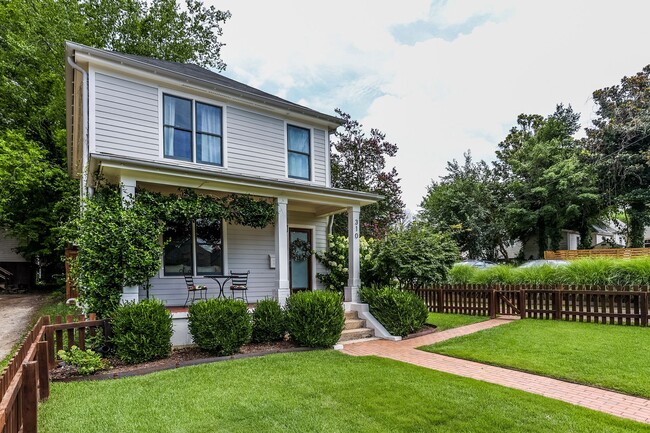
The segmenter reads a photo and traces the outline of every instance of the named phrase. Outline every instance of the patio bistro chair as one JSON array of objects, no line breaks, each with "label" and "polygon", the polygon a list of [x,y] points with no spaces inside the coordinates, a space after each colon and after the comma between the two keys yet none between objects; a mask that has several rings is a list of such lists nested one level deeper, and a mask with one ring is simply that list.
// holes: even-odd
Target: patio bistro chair
[{"label": "patio bistro chair", "polygon": [[[244,272],[234,272],[230,272],[231,280],[230,278],[231,284],[230,289],[232,293],[232,299],[241,299],[248,303],[247,294],[248,287],[247,287],[250,271]],[[241,291],[241,296],[236,298],[234,293],[237,291]]]},{"label": "patio bistro chair", "polygon": [[201,300],[202,294],[203,292],[205,300],[207,300],[207,286],[203,285],[195,285],[192,274],[185,273],[184,276],[185,281],[188,293],[184,306],[187,306],[190,297],[190,293],[192,295],[192,299],[191,303],[193,304],[195,300],[196,293],[199,292],[199,300]]}]

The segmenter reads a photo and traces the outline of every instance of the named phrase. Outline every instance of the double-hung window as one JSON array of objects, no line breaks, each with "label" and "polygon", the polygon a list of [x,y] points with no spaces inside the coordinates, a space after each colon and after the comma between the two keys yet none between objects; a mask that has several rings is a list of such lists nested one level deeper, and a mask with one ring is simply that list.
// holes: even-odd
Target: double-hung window
[{"label": "double-hung window", "polygon": [[217,165],[223,165],[222,120],[222,108],[220,107],[180,97],[163,94],[163,139],[164,157],[188,161]]},{"label": "double-hung window", "polygon": [[291,178],[307,180],[311,180],[311,147],[310,130],[292,125],[287,125],[287,146],[288,168],[288,176]]},{"label": "double-hung window", "polygon": [[163,272],[165,276],[177,276],[187,274],[200,275],[223,274],[223,233],[221,221],[196,220],[198,221],[169,225],[165,231],[163,237],[165,244],[163,259]]}]

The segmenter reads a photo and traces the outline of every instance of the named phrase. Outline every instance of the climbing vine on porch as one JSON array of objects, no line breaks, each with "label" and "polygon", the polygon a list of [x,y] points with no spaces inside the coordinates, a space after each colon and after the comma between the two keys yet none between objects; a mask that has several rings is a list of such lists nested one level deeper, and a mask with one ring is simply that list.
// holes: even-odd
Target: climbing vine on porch
[{"label": "climbing vine on porch", "polygon": [[108,185],[96,189],[95,194],[84,203],[84,212],[70,222],[64,229],[66,241],[78,247],[78,255],[72,267],[72,274],[79,288],[81,302],[91,311],[95,312],[101,317],[109,316],[119,303],[123,287],[142,286],[149,292],[149,280],[159,271],[163,250],[160,240],[166,227],[190,221],[223,221],[255,228],[263,228],[273,223],[275,218],[275,208],[273,203],[246,195],[230,195],[223,197],[214,197],[197,194],[194,190],[184,189],[177,194],[166,195],[144,190],[138,190],[128,206],[124,206],[118,186]]}]

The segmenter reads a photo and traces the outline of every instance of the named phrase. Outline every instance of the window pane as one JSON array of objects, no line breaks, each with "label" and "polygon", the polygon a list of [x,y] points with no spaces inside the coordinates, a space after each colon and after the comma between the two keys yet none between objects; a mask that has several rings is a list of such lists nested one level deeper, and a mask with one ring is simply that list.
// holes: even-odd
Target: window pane
[{"label": "window pane", "polygon": [[181,130],[170,127],[164,127],[164,155],[167,157],[172,157],[177,159],[190,160],[192,159],[192,151],[191,146],[192,140],[192,136],[191,132]]},{"label": "window pane", "polygon": [[310,179],[310,175],[309,158],[307,155],[297,154],[289,151],[288,156],[288,173],[290,177],[295,177],[305,179]]},{"label": "window pane", "polygon": [[190,130],[192,129],[192,119],[191,102],[192,101],[168,95],[164,95],[164,124],[175,127]]},{"label": "window pane", "polygon": [[196,106],[197,114],[196,112],[197,132],[204,132],[216,135],[221,135],[221,108],[196,102]]},{"label": "window pane", "polygon": [[196,247],[197,275],[216,274],[223,274],[222,259],[223,256],[222,251],[222,229],[220,221],[208,221],[200,220],[196,222]]},{"label": "window pane", "polygon": [[191,224],[185,224],[183,225],[175,225],[167,228],[164,233],[163,238],[166,243],[163,256],[164,271],[164,275],[182,275],[185,273],[192,273],[192,245]]},{"label": "window pane", "polygon": [[197,133],[196,139],[197,143],[197,157],[198,161],[203,162],[220,165],[222,165],[221,148],[221,138],[215,136]]},{"label": "window pane", "polygon": [[292,126],[288,126],[287,131],[288,149],[308,154],[310,153],[310,143],[309,130]]}]

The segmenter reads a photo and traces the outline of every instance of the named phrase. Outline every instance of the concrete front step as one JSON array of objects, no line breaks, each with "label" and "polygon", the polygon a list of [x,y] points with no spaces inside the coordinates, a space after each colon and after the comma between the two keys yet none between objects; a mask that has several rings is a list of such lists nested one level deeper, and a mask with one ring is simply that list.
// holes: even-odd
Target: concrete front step
[{"label": "concrete front step", "polygon": [[363,328],[365,327],[365,320],[361,319],[347,319],[345,322],[345,328],[343,329],[347,330]]},{"label": "concrete front step", "polygon": [[357,311],[345,311],[345,320],[352,319],[359,319]]},{"label": "concrete front step", "polygon": [[355,340],[372,337],[374,336],[374,331],[369,328],[358,328],[354,329],[346,329],[342,331],[340,341],[338,342],[342,342],[351,340]]}]

